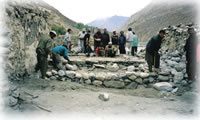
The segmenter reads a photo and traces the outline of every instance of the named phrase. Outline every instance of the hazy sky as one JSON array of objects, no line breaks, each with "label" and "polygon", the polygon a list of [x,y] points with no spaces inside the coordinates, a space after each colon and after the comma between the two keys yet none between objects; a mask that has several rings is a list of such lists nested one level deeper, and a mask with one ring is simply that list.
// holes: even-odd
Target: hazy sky
[{"label": "hazy sky", "polygon": [[46,2],[57,9],[63,14],[67,17],[77,22],[81,22],[85,24],[90,22],[98,18],[103,18],[115,15],[126,16],[131,16],[131,15],[145,7],[145,6],[151,2],[151,0],[43,0]]}]

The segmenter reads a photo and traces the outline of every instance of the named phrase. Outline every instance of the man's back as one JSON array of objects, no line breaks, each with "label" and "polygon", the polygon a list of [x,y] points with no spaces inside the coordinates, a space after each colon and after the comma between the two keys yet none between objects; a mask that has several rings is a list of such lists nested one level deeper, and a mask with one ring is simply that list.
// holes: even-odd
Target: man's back
[{"label": "man's back", "polygon": [[41,54],[46,55],[48,55],[52,46],[53,42],[51,38],[49,36],[43,35],[40,37],[39,45],[38,43],[37,50],[39,49],[41,53]]}]

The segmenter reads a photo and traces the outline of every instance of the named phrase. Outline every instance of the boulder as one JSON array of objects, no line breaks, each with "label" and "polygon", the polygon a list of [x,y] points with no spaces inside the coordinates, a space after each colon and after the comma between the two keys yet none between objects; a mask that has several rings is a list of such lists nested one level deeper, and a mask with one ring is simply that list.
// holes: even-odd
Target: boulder
[{"label": "boulder", "polygon": [[178,63],[180,64],[175,65],[175,70],[176,68],[177,72],[181,72],[182,71],[186,68],[186,64],[182,63]]},{"label": "boulder", "polygon": [[91,80],[86,80],[85,83],[89,85],[92,83]]},{"label": "boulder", "polygon": [[135,67],[136,66],[128,66],[127,71],[131,72],[134,71]]},{"label": "boulder", "polygon": [[143,78],[148,78],[149,77],[149,73],[140,73],[140,77]]},{"label": "boulder", "polygon": [[108,101],[109,99],[109,94],[107,93],[100,93],[98,97],[100,100],[104,101]]},{"label": "boulder", "polygon": [[81,79],[83,75],[80,73],[76,73],[75,77]]},{"label": "boulder", "polygon": [[151,83],[155,81],[156,80],[152,77],[149,77],[149,82]]},{"label": "boulder", "polygon": [[51,77],[53,75],[52,72],[48,71],[47,73],[46,71],[46,76],[49,77]]},{"label": "boulder", "polygon": [[184,76],[182,72],[176,72],[174,75],[174,80],[179,81],[183,80]]},{"label": "boulder", "polygon": [[104,81],[106,77],[106,74],[104,72],[100,72],[95,74],[97,75],[95,77],[97,80]]},{"label": "boulder", "polygon": [[12,106],[10,107],[17,105],[18,103],[18,99],[15,98],[10,96],[9,99],[9,106]]},{"label": "boulder", "polygon": [[50,80],[56,80],[58,79],[54,76],[52,76],[51,75]]},{"label": "boulder", "polygon": [[158,82],[160,83],[155,83],[153,86],[154,88],[160,91],[168,91],[168,92],[173,90],[172,86],[173,88],[172,84],[171,84],[167,82]]},{"label": "boulder", "polygon": [[69,78],[74,79],[76,75],[76,72],[72,71],[65,71],[66,76]]},{"label": "boulder", "polygon": [[59,73],[55,70],[53,70],[51,71],[53,75],[57,75]]},{"label": "boulder", "polygon": [[94,80],[96,81],[93,81],[93,85],[100,86],[104,83],[103,82],[98,80]]},{"label": "boulder", "polygon": [[170,75],[170,72],[166,72],[168,71],[164,72],[159,72],[158,74],[163,76],[167,76]]},{"label": "boulder", "polygon": [[142,78],[139,78],[135,79],[135,83],[136,82],[140,84],[143,84],[143,79]]},{"label": "boulder", "polygon": [[111,80],[112,81],[104,81],[104,85],[107,87],[112,88],[123,88],[125,86],[124,82]]},{"label": "boulder", "polygon": [[89,75],[89,79],[91,80],[95,80],[95,74],[92,72],[91,72],[87,75]]},{"label": "boulder", "polygon": [[169,81],[169,77],[167,76],[159,75],[158,78],[159,81]]},{"label": "boulder", "polygon": [[109,64],[107,65],[107,69],[112,72],[115,72],[119,70],[119,66],[115,63],[113,65]]},{"label": "boulder", "polygon": [[132,81],[128,79],[125,79],[124,82],[127,83],[131,83]]},{"label": "boulder", "polygon": [[59,70],[58,73],[59,76],[61,77],[65,76],[65,72],[63,70]]},{"label": "boulder", "polygon": [[84,72],[83,71],[82,76],[83,78],[87,80],[88,78],[89,80],[89,74]]},{"label": "boulder", "polygon": [[105,65],[94,64],[95,69],[96,68],[100,68],[105,69],[106,68]]},{"label": "boulder", "polygon": [[135,80],[137,77],[134,75],[132,75],[127,77],[131,80]]},{"label": "boulder", "polygon": [[138,85],[136,82],[132,82],[124,88],[128,89],[136,89]]},{"label": "boulder", "polygon": [[78,67],[75,65],[66,64],[66,69],[69,70],[75,71],[78,70]]}]

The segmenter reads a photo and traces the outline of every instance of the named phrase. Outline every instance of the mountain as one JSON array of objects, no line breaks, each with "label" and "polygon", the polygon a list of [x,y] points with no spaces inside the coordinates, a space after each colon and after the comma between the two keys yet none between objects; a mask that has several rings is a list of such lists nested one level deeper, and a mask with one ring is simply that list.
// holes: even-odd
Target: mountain
[{"label": "mountain", "polygon": [[91,22],[86,25],[97,27],[100,28],[107,28],[108,31],[111,31],[119,29],[129,18],[130,17],[118,16],[117,15],[103,19],[98,19]]},{"label": "mountain", "polygon": [[181,23],[185,24],[193,22],[196,22],[197,10],[197,6],[192,0],[188,2],[187,2],[184,0],[171,0],[165,1],[157,0],[153,0],[152,2],[143,9],[140,11],[132,15],[129,20],[125,23],[126,24],[119,29],[122,30],[127,31],[127,30],[130,26],[136,33],[141,41],[148,41],[152,35],[156,34],[159,30],[167,26],[176,25]]}]

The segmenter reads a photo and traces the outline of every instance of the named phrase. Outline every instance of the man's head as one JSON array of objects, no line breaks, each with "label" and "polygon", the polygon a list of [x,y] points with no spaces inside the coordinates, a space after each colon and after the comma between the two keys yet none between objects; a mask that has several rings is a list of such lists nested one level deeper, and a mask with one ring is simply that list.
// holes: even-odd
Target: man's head
[{"label": "man's head", "polygon": [[57,35],[55,31],[50,31],[49,36],[52,38],[56,37],[56,35]]},{"label": "man's head", "polygon": [[132,28],[128,28],[128,31],[132,31]]},{"label": "man's head", "polygon": [[165,34],[165,30],[161,30],[159,31],[159,35],[162,39],[163,38]]},{"label": "man's head", "polygon": [[191,34],[193,34],[195,32],[193,27],[189,27],[188,29],[188,33]]},{"label": "man's head", "polygon": [[89,30],[86,32],[89,34],[92,32]]},{"label": "man's head", "polygon": [[120,31],[120,34],[124,34],[124,31]]},{"label": "man's head", "polygon": [[72,30],[70,28],[66,31],[70,34],[71,34]]},{"label": "man's head", "polygon": [[84,34],[86,31],[84,27],[82,31]]},{"label": "man's head", "polygon": [[104,33],[108,32],[107,31],[106,27],[105,29],[104,27]]},{"label": "man's head", "polygon": [[116,31],[114,29],[113,32],[114,36],[116,33]]},{"label": "man's head", "polygon": [[112,46],[112,42],[109,42],[108,45],[111,46]]}]

